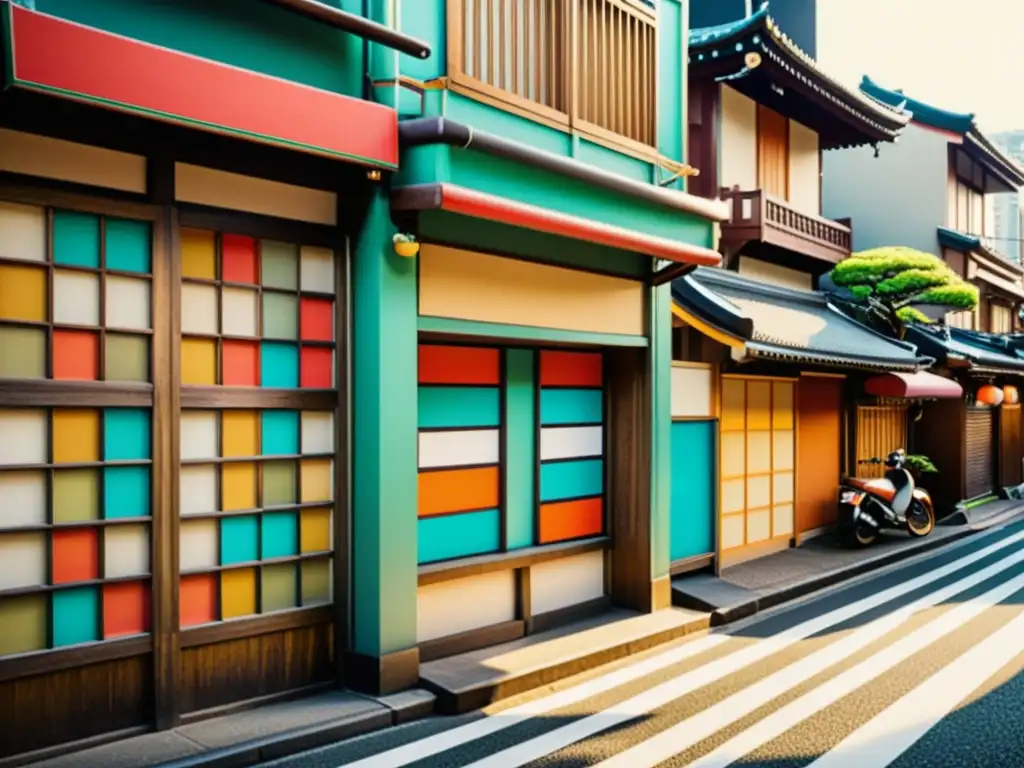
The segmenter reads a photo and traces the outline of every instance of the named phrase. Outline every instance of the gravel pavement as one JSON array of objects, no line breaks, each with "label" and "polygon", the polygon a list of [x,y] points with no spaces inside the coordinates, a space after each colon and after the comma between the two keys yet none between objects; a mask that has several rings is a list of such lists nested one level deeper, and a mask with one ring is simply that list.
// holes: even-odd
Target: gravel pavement
[{"label": "gravel pavement", "polygon": [[1024,729],[1019,726],[1024,700],[1024,522],[1015,522],[730,627],[668,644],[483,711],[457,717],[434,717],[266,764],[264,768],[515,768],[519,766],[582,768],[754,767],[773,768],[989,768],[1024,765]]}]

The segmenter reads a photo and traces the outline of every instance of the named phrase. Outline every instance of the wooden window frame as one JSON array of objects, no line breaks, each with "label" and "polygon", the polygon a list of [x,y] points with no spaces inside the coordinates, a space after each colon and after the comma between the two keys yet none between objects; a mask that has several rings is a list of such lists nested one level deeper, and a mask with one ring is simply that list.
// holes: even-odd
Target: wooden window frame
[{"label": "wooden window frame", "polygon": [[[657,162],[662,158],[657,148],[658,100],[657,96],[658,20],[656,11],[638,0],[604,0],[627,13],[650,22],[655,29],[654,74],[654,93],[647,95],[646,110],[650,110],[653,145],[647,145],[579,117],[580,90],[576,64],[579,46],[579,0],[563,0],[562,37],[561,46],[565,57],[572,63],[562,71],[561,84],[567,106],[566,111],[560,111],[485,82],[467,73],[464,64],[465,49],[463,43],[465,31],[464,0],[446,0],[447,46],[447,81],[450,90],[494,107],[573,135],[582,137],[599,145],[650,162]],[[504,11],[506,0],[492,0]]]},{"label": "wooden window frame", "polygon": [[160,572],[167,555],[157,532],[165,530],[174,511],[165,495],[159,492],[164,479],[168,433],[167,406],[172,396],[169,365],[158,363],[171,355],[165,298],[168,294],[169,251],[166,246],[168,232],[159,206],[107,197],[101,192],[60,191],[46,186],[10,184],[4,179],[0,184],[0,200],[46,208],[57,208],[102,216],[122,217],[148,221],[153,227],[153,248],[150,274],[152,322],[150,356],[151,381],[147,383],[112,383],[105,381],[71,381],[48,379],[0,379],[0,408],[79,408],[130,407],[151,409],[152,456],[148,464],[151,470],[151,507],[148,521],[150,544],[150,574],[145,578],[149,586],[153,620],[148,633],[119,639],[101,640],[82,645],[47,649],[0,658],[0,683],[31,676],[154,653],[159,642],[158,594],[164,587]]}]

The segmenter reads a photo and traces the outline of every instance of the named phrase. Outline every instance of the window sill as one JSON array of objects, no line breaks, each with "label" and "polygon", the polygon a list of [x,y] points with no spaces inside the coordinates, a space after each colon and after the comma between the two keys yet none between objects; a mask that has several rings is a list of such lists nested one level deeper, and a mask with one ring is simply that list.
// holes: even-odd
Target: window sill
[{"label": "window sill", "polygon": [[418,568],[418,585],[422,586],[491,573],[522,568],[540,563],[595,551],[607,550],[611,543],[610,537],[602,536],[556,544],[514,550],[507,552],[479,556],[422,565]]}]

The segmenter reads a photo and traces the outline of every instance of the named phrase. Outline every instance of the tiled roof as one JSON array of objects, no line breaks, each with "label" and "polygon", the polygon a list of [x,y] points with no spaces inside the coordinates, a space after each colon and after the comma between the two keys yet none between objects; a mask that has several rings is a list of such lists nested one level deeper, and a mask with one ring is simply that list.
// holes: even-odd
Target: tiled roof
[{"label": "tiled roof", "polygon": [[[846,86],[823,71],[815,60],[792,41],[779,27],[769,12],[769,2],[764,2],[758,11],[748,17],[720,25],[690,29],[688,37],[691,63],[720,59],[757,50],[766,56],[792,76],[818,93],[820,97],[835,104],[894,137],[909,120],[910,116],[896,105],[885,103],[858,89]],[[737,73],[722,79],[730,79],[743,76],[747,70],[745,55],[737,58]]]},{"label": "tiled roof", "polygon": [[[747,353],[759,357],[835,367],[881,370],[916,370],[926,367],[933,361],[917,353],[915,346],[885,336],[857,322],[834,307],[825,293],[782,288],[752,281],[726,270],[717,268],[700,268],[673,283],[673,298],[686,309],[720,330],[745,337]],[[706,301],[707,293],[713,294],[718,305]],[[744,329],[740,319],[748,321]]]},{"label": "tiled roof", "polygon": [[1017,348],[1011,337],[1004,334],[992,334],[936,325],[913,325],[908,327],[907,340],[913,342],[924,352],[946,362],[953,361],[967,361],[971,369],[979,372],[1024,374],[1024,352]]},{"label": "tiled roof", "polygon": [[894,107],[898,105],[912,114],[912,120],[916,122],[962,136],[982,154],[988,156],[989,161],[1006,179],[1007,185],[1019,187],[1024,186],[1024,170],[979,130],[973,113],[958,113],[942,109],[908,97],[903,93],[902,89],[888,89],[878,84],[865,74],[860,85],[860,91],[884,103]]}]

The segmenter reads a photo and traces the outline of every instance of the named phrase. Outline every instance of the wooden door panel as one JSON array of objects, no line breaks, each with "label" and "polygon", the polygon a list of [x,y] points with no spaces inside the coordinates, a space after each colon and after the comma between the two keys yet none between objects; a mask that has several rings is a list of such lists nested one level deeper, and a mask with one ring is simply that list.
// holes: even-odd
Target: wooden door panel
[{"label": "wooden door panel", "polygon": [[986,407],[967,408],[965,441],[966,451],[966,498],[971,499],[990,493],[993,489],[995,477],[994,468],[994,420],[993,409]]},{"label": "wooden door panel", "polygon": [[841,444],[842,380],[829,378],[803,377],[799,383],[798,410],[798,462],[796,522],[797,532],[801,534],[835,523],[837,490],[841,469]]},{"label": "wooden door panel", "polygon": [[999,420],[1000,450],[999,454],[1000,476],[1000,485],[1004,487],[1020,485],[1022,481],[1022,455],[1021,432],[1021,405],[1003,405],[1000,409]]},{"label": "wooden door panel", "polygon": [[758,175],[759,187],[769,194],[785,200],[789,200],[789,126],[787,118],[764,106],[758,104],[757,113],[758,161]]}]

